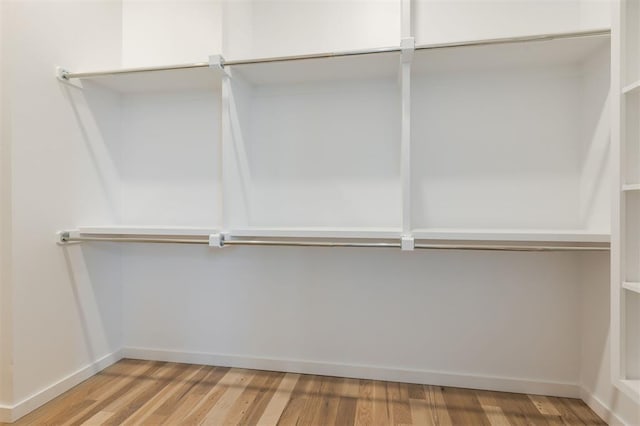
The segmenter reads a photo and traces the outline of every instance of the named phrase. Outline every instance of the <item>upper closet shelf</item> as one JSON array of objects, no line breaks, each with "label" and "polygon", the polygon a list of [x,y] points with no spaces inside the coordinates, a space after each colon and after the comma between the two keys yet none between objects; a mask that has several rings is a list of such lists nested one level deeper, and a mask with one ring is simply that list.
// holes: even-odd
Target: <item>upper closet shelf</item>
[{"label": "upper closet shelf", "polygon": [[413,73],[448,72],[462,70],[488,70],[503,69],[513,67],[525,67],[533,69],[540,67],[568,65],[576,64],[586,60],[595,52],[604,45],[610,43],[610,30],[595,30],[595,31],[514,38],[450,44],[417,46],[412,68]]},{"label": "upper closet shelf", "polygon": [[315,228],[311,227],[307,228],[289,227],[266,227],[262,228],[255,228],[233,229],[227,233],[235,237],[257,237],[280,238],[361,238],[399,239],[402,231],[398,228],[329,228],[319,227]]},{"label": "upper closet shelf", "polygon": [[636,81],[632,83],[624,87],[623,86],[622,93],[625,94],[629,94],[635,92],[639,87],[640,89],[640,81]]},{"label": "upper closet shelf", "polygon": [[202,236],[220,232],[215,228],[186,227],[174,226],[116,226],[82,226],[77,228],[78,234],[103,235],[128,235],[151,236]]},{"label": "upper closet shelf", "polygon": [[171,65],[165,66],[94,71],[90,72],[73,72],[58,68],[58,76],[60,80],[68,82],[80,80],[83,87],[88,87],[93,84],[100,86],[122,93],[136,93],[162,91],[199,89],[210,90],[220,89],[222,72],[208,63],[195,63],[193,64]]},{"label": "upper closet shelf", "polygon": [[460,229],[438,228],[427,228],[425,229],[417,229],[412,232],[415,239],[436,240],[492,241],[531,242],[575,243],[610,243],[610,234],[593,232],[578,230],[530,230],[508,229]]}]

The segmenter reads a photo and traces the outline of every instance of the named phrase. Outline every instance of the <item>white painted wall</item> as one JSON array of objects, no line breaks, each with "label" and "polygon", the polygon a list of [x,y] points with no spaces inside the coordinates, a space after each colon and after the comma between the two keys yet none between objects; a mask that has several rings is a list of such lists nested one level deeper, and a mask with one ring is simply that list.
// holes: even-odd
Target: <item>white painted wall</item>
[{"label": "white painted wall", "polygon": [[11,332],[12,310],[10,286],[10,269],[11,265],[10,250],[11,234],[10,221],[10,133],[8,115],[8,100],[5,81],[7,77],[5,70],[4,40],[6,40],[4,2],[0,2],[0,422],[2,418],[3,406],[11,406],[12,398],[12,376],[11,369],[12,345]]},{"label": "white painted wall", "polygon": [[130,67],[186,63],[207,62],[210,54],[220,54],[222,47],[222,2],[218,0],[122,0],[122,66]]},{"label": "white painted wall", "polygon": [[[102,173],[98,163],[109,160],[103,157],[102,132],[109,132],[108,124],[80,121],[94,112],[88,109],[79,89],[61,84],[53,77],[54,65],[62,64],[72,69],[119,67],[121,55],[121,5],[118,1],[88,2],[21,1],[3,3],[5,33],[12,36],[3,39],[3,53],[9,73],[8,88],[11,102],[9,114],[11,133],[11,243],[12,267],[11,271],[13,358],[13,403],[21,413],[52,396],[45,389],[121,347],[121,284],[118,247],[107,246],[75,246],[62,249],[55,244],[55,231],[87,221],[108,221],[112,219],[111,200],[117,195],[110,192],[113,186]],[[98,108],[108,108],[115,113],[113,100],[106,93]],[[20,403],[44,390],[44,397]]]},{"label": "white painted wall", "polygon": [[601,254],[582,255],[580,260],[582,305],[581,372],[580,382],[583,389],[582,397],[594,407],[601,406],[609,407],[614,414],[608,417],[599,413],[608,422],[612,424],[617,420],[629,425],[635,425],[640,424],[640,407],[613,386],[611,377],[610,358],[610,341],[609,330],[610,310],[609,257]]},{"label": "white painted wall", "polygon": [[236,2],[230,1],[225,4],[225,20],[229,20],[224,25],[224,56],[230,59],[338,51],[376,47],[398,46],[400,36],[400,2],[393,0],[350,0],[334,1],[312,0],[254,0]]},{"label": "white painted wall", "polygon": [[415,14],[413,22],[417,44],[427,44],[480,39],[490,39],[494,38],[606,28],[610,25],[610,1],[606,0],[470,0],[466,1],[452,0],[415,0],[414,5]]},{"label": "white painted wall", "polygon": [[231,362],[242,362],[248,357],[328,364],[327,374],[345,365],[411,370],[417,378],[422,370],[473,376],[490,376],[575,385],[579,378],[579,271],[575,256],[567,254],[466,253],[376,251],[352,249],[230,248],[219,251],[199,247],[129,246],[123,253],[124,347],[231,356]]},{"label": "white painted wall", "polygon": [[611,199],[611,185],[609,179],[603,179],[604,176],[611,176],[611,159],[609,155],[610,141],[610,111],[609,107],[610,85],[610,49],[602,48],[589,57],[580,67],[582,75],[580,82],[580,128],[579,139],[581,143],[581,154],[579,162],[580,173],[579,206],[580,215],[579,226],[588,229],[609,232],[611,225],[610,211]]}]

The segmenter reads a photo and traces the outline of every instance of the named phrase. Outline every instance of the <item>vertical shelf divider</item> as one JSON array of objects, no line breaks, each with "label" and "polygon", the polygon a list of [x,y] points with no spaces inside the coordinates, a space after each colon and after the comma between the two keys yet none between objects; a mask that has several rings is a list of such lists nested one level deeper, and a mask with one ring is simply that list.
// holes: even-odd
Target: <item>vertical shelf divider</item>
[{"label": "vertical shelf divider", "polygon": [[[640,25],[637,14],[628,12],[627,7],[636,7],[632,2],[620,0],[614,3],[612,33],[612,66],[611,70],[613,102],[611,104],[611,116],[612,120],[611,133],[611,152],[614,163],[613,167],[616,172],[613,179],[614,188],[613,195],[611,239],[611,334],[611,372],[613,381],[616,387],[635,401],[640,403],[640,393],[636,386],[629,386],[630,379],[637,383],[638,377],[630,378],[628,372],[628,345],[633,343],[627,342],[628,316],[626,311],[628,291],[624,283],[630,280],[627,264],[629,253],[629,236],[628,220],[630,219],[628,198],[633,196],[633,191],[625,191],[625,184],[628,178],[627,162],[625,161],[629,135],[627,133],[627,98],[635,95],[624,88],[631,76],[636,81],[638,75],[630,75],[629,61],[634,61],[634,74],[638,71],[637,65],[640,53],[634,48],[635,57],[630,57],[629,46],[633,46],[629,37],[629,30],[635,29],[634,35]],[[635,244],[640,244],[640,240],[636,237]],[[632,143],[639,143],[636,139]]]},{"label": "vertical shelf divider", "polygon": [[401,7],[401,49],[400,72],[401,107],[401,167],[402,231],[403,250],[412,250],[414,243],[412,234],[411,213],[411,102],[411,66],[415,49],[415,41],[412,35],[412,22],[411,0],[402,0]]}]

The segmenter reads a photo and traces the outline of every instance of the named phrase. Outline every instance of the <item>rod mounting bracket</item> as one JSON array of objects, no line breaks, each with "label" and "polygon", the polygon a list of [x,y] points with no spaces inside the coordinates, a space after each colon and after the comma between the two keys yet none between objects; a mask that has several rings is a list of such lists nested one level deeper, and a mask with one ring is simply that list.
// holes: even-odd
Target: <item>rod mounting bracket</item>
[{"label": "rod mounting bracket", "polygon": [[68,231],[58,231],[56,234],[56,243],[59,245],[65,245],[68,243],[70,236],[70,232]]},{"label": "rod mounting bracket", "polygon": [[411,63],[412,61],[415,49],[415,39],[412,37],[408,37],[406,38],[402,38],[400,43],[401,53],[401,59],[402,63]]},{"label": "rod mounting bracket", "polygon": [[59,66],[55,66],[55,75],[57,79],[63,82],[67,83],[70,81],[68,75],[69,75],[69,71]]},{"label": "rod mounting bracket", "polygon": [[224,72],[224,62],[225,64],[224,57],[221,55],[210,55],[209,58],[209,68],[217,70],[221,72]]},{"label": "rod mounting bracket", "polygon": [[209,246],[212,247],[220,248],[224,247],[224,235],[221,233],[216,233],[214,234],[210,234],[209,237]]},{"label": "rod mounting bracket", "polygon": [[404,251],[413,251],[415,247],[415,241],[413,236],[402,236],[401,239],[401,250]]}]

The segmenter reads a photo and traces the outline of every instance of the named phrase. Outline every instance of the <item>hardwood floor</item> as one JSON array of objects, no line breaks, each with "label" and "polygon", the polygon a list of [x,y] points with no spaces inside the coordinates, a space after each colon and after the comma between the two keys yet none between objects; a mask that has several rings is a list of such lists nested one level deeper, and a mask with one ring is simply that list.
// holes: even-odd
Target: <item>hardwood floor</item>
[{"label": "hardwood floor", "polygon": [[509,425],[594,425],[606,424],[580,400],[572,399],[387,382],[193,365],[133,360],[122,360],[18,421],[16,425],[53,424],[97,424],[124,425],[143,424],[276,425]]}]

